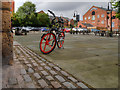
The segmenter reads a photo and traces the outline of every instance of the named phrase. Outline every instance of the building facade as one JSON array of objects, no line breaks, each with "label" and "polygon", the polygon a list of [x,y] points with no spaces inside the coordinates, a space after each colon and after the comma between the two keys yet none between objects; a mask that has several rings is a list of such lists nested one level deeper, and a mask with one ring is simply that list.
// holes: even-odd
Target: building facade
[{"label": "building facade", "polygon": [[[78,22],[78,27],[84,26],[83,25],[83,23],[85,23],[93,25],[94,28],[101,30],[110,30],[111,24],[111,20],[110,16],[111,18],[110,12],[108,15],[107,10],[107,9],[102,7],[92,6],[83,16],[83,21]],[[113,11],[112,12],[112,27],[113,31],[118,31],[120,28],[120,20],[119,19],[115,17],[115,13],[117,12]]]},{"label": "building facade", "polygon": [[70,21],[69,19],[68,26],[70,27],[74,27],[74,20],[72,18]]}]

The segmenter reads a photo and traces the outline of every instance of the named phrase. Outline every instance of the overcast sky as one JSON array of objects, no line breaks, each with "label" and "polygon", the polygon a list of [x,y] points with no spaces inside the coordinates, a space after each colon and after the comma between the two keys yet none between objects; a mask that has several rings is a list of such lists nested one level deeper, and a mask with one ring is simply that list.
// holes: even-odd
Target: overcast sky
[{"label": "overcast sky", "polygon": [[49,12],[47,10],[49,9],[53,11],[56,15],[57,16],[63,15],[62,16],[70,18],[70,19],[73,18],[74,11],[78,11],[77,12],[80,16],[81,21],[82,19],[82,17],[93,5],[101,7],[107,8],[107,2],[110,0],[94,0],[95,1],[97,2],[93,2],[93,0],[70,0],[69,1],[67,0],[59,0],[61,1],[57,0],[58,1],[56,2],[55,2],[56,0],[55,1],[53,0],[43,0],[45,1],[41,0],[14,0],[15,2],[15,11],[17,11],[19,7],[23,5],[24,2],[29,1],[30,1],[36,5],[36,11],[38,12],[42,10],[47,13]]}]

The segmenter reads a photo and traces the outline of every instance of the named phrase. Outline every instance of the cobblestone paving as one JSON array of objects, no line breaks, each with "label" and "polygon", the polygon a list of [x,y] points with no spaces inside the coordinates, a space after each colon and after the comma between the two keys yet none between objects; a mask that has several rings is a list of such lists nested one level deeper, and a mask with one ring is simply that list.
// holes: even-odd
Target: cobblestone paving
[{"label": "cobblestone paving", "polygon": [[57,65],[49,61],[27,48],[22,46],[23,45],[18,45],[14,46],[14,64],[15,72],[14,70],[15,75],[14,75],[8,79],[8,85],[3,85],[3,88],[7,87],[18,88],[87,88],[87,90],[90,90],[91,87],[83,82],[77,79],[73,76],[61,68]]}]

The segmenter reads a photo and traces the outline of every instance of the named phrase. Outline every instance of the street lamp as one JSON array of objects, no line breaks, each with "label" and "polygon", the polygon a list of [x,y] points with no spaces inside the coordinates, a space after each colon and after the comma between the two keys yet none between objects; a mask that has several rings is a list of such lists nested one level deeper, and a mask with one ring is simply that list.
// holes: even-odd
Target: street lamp
[{"label": "street lamp", "polygon": [[79,15],[77,11],[75,9],[74,13],[74,17],[73,15],[74,19],[76,16],[76,22],[79,22]]},{"label": "street lamp", "polygon": [[80,22],[79,21],[79,16],[77,11],[75,9],[74,13],[74,17],[73,15],[74,19],[76,16],[76,23]]},{"label": "street lamp", "polygon": [[[112,2],[108,2],[108,5],[107,14],[111,14],[110,15],[110,27],[111,25],[110,30],[109,36],[112,37]],[[110,10],[109,5],[110,3],[111,8]],[[107,19],[109,19],[109,16],[107,15]]]},{"label": "street lamp", "polygon": [[75,18],[77,13],[76,9],[74,12],[74,16],[73,17]]}]

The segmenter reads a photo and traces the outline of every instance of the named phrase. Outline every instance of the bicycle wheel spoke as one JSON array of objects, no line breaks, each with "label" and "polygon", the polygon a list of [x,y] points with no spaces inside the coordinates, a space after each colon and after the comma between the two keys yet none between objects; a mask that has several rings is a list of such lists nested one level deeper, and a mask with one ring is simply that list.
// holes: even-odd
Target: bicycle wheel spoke
[{"label": "bicycle wheel spoke", "polygon": [[56,39],[54,34],[50,33],[46,34],[45,34],[41,40],[40,45],[40,49],[42,53],[47,54],[51,52],[53,49],[54,51],[54,49],[56,45]]},{"label": "bicycle wheel spoke", "polygon": [[46,39],[48,42],[48,36],[47,34],[47,39]]},{"label": "bicycle wheel spoke", "polygon": [[54,38],[50,40],[49,41],[55,40],[54,39]]},{"label": "bicycle wheel spoke", "polygon": [[52,48],[52,47],[49,43],[49,47]]},{"label": "bicycle wheel spoke", "polygon": [[45,43],[47,42],[42,42],[42,44]]},{"label": "bicycle wheel spoke", "polygon": [[46,45],[45,43],[44,50],[45,52],[46,46]]},{"label": "bicycle wheel spoke", "polygon": [[51,34],[50,33],[48,40],[51,38]]}]

